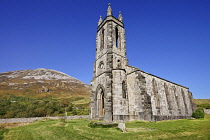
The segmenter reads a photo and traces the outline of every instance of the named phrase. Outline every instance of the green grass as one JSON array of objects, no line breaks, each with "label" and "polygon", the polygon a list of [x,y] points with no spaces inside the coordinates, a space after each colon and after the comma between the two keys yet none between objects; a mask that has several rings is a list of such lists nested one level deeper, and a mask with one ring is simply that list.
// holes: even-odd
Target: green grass
[{"label": "green grass", "polygon": [[60,120],[48,120],[38,121],[31,124],[14,128],[6,129],[2,129],[0,136],[4,140],[55,140],[59,139],[60,140],[89,140],[87,139],[94,140],[125,140],[148,139],[178,139],[189,140],[193,139],[206,140],[210,139],[210,119],[208,115],[205,119],[191,119],[166,121],[154,122],[134,121],[126,123],[127,132],[125,133],[121,132],[118,128],[109,127],[90,127],[91,121],[85,119],[75,120],[69,120],[65,122]]},{"label": "green grass", "polygon": [[[1,95],[0,98],[0,118],[23,118],[34,117],[55,116],[62,116],[66,113],[64,112],[67,111],[69,116],[70,115],[88,115],[89,113],[89,98],[83,97],[73,97],[69,98],[53,99],[49,97],[50,98],[30,98],[18,96],[10,94],[5,94],[8,95],[8,98],[1,98]],[[76,108],[80,108],[81,109],[76,109]]]},{"label": "green grass", "polygon": [[89,104],[90,101],[89,97],[85,97],[80,100],[73,101],[72,104],[78,105],[79,104]]}]

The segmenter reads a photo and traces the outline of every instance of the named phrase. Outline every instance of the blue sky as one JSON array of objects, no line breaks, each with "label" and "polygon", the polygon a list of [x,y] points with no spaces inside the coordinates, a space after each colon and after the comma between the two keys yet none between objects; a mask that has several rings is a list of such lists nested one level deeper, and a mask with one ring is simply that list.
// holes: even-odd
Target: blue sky
[{"label": "blue sky", "polygon": [[0,72],[19,70],[43,68],[58,70],[74,77],[90,85],[93,74],[93,65],[95,57],[95,44],[97,25],[100,14],[103,18],[106,16],[107,4],[111,3],[114,17],[118,17],[118,12],[121,11],[124,19],[124,23],[126,31],[127,51],[127,55],[130,65],[138,67],[142,70],[168,80],[188,87],[193,94],[194,98],[210,99],[210,4],[209,0],[109,0],[0,0]]}]

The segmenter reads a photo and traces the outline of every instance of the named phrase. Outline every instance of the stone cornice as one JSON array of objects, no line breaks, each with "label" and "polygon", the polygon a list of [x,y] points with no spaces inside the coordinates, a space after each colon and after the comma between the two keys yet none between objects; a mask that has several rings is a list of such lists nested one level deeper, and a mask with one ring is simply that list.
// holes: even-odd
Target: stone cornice
[{"label": "stone cornice", "polygon": [[126,56],[123,56],[112,51],[110,52],[111,51],[106,51],[106,52],[99,56],[98,57],[95,62],[102,57],[107,54],[115,54],[122,57],[127,59]]},{"label": "stone cornice", "polygon": [[113,21],[114,22],[123,28],[124,28],[124,24],[119,20],[112,16],[107,16],[98,27],[97,33],[108,21]]}]

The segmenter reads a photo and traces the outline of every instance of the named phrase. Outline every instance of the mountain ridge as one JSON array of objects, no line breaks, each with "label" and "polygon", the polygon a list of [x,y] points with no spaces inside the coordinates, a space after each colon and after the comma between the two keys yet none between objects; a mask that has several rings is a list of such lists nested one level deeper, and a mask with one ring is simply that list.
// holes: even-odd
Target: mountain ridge
[{"label": "mountain ridge", "polygon": [[[54,98],[64,97],[75,96],[89,96],[89,92],[90,86],[83,82],[77,79],[62,72],[50,69],[40,68],[37,69],[33,70],[23,70],[11,71],[0,73],[0,95],[8,94],[21,95],[19,96],[23,95],[31,94],[31,98],[36,98],[40,96],[51,96]],[[38,93],[48,93],[43,95],[38,95]]]}]

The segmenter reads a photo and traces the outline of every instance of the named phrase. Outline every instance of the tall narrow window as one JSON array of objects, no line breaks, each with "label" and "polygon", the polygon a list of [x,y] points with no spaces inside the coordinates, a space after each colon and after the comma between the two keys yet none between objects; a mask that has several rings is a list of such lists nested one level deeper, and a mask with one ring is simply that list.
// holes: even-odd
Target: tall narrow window
[{"label": "tall narrow window", "polygon": [[126,85],[124,80],[122,83],[122,94],[123,98],[126,98]]},{"label": "tall narrow window", "polygon": [[160,108],[160,103],[158,93],[157,85],[155,79],[153,79],[152,83],[153,87],[153,91],[155,103],[156,108]]},{"label": "tall narrow window", "polygon": [[116,47],[118,47],[119,43],[118,28],[116,26],[115,30],[116,42]]},{"label": "tall narrow window", "polygon": [[104,29],[102,29],[100,36],[100,42],[101,42],[100,46],[100,50],[103,50],[104,48]]}]

